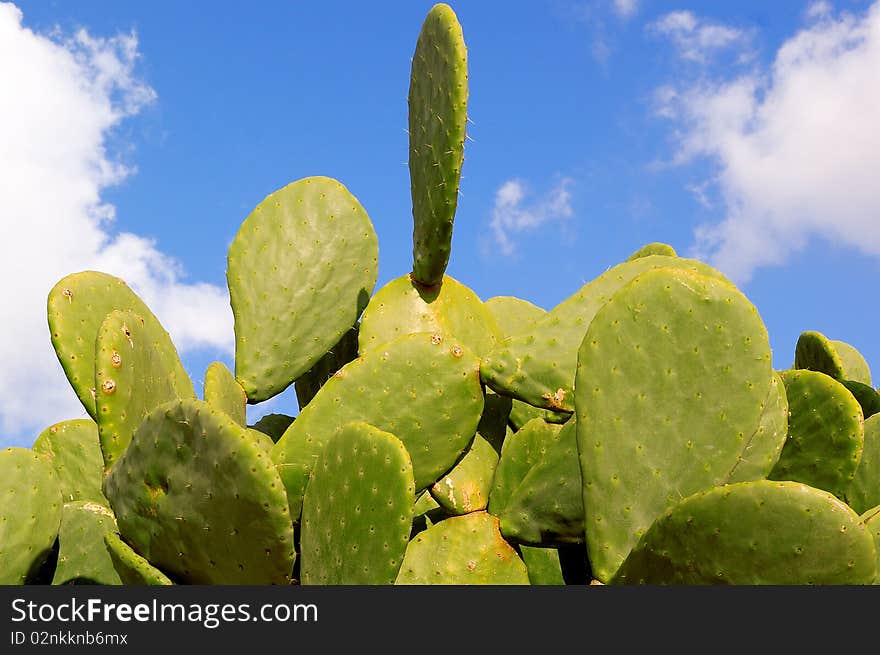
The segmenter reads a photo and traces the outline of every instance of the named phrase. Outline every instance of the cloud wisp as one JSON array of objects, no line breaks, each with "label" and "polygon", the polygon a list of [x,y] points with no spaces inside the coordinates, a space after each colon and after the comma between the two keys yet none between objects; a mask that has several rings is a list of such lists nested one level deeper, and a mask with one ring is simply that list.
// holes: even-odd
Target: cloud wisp
[{"label": "cloud wisp", "polygon": [[181,265],[160,251],[153,239],[135,234],[113,232],[115,208],[101,197],[105,190],[126,180],[135,171],[116,157],[108,144],[116,126],[156,100],[156,92],[137,74],[138,42],[134,33],[102,38],[81,29],[70,35],[37,33],[22,25],[23,13],[12,3],[0,3],[0,246],[0,277],[8,282],[0,293],[5,308],[0,334],[0,448],[12,438],[20,442],[55,421],[84,415],[83,410],[65,379],[50,342],[46,316],[46,297],[53,284],[67,274],[91,268],[122,277],[155,311],[181,351],[203,347],[233,350],[232,318],[225,289],[206,284],[188,283]]},{"label": "cloud wisp", "polygon": [[571,202],[571,187],[574,181],[567,177],[561,179],[556,186],[541,196],[527,203],[527,198],[530,194],[527,184],[523,180],[514,178],[506,181],[496,191],[490,226],[495,241],[501,253],[510,257],[516,253],[515,239],[520,233],[537,230],[551,223],[563,221],[571,217],[573,213]]}]

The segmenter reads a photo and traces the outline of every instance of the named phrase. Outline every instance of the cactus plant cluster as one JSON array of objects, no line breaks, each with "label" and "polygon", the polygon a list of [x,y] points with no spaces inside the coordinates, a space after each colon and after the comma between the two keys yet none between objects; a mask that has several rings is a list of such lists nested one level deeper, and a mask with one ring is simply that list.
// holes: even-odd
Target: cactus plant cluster
[{"label": "cactus plant cluster", "polygon": [[[49,426],[29,448],[0,451],[0,583],[197,584],[873,584],[878,577],[880,518],[880,398],[863,357],[851,345],[808,330],[797,341],[791,370],[774,371],[767,331],[754,305],[722,273],[661,243],[647,244],[548,311],[509,295],[484,300],[446,273],[461,172],[467,115],[467,53],[458,20],[449,5],[431,8],[416,42],[409,96],[410,167],[413,217],[413,270],[376,290],[378,242],[367,211],[340,181],[325,177],[302,178],[269,195],[246,217],[229,249],[227,277],[235,329],[234,371],[215,361],[198,394],[158,318],[123,280],[98,271],[79,271],[60,280],[48,295],[48,322],[58,359],[89,417]],[[300,405],[295,417],[274,413],[249,426],[246,407],[272,398],[294,384]]]}]

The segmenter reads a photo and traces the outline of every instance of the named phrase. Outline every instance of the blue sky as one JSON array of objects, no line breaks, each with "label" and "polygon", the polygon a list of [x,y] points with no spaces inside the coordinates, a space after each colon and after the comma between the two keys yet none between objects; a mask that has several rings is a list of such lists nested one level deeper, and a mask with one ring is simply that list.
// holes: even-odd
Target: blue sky
[{"label": "blue sky", "polygon": [[[620,0],[454,2],[469,52],[470,120],[449,273],[482,296],[516,295],[548,309],[650,240],[669,242],[683,255],[699,256],[732,276],[761,313],[770,333],[776,368],[790,367],[797,335],[808,328],[854,344],[880,373],[879,312],[870,293],[880,271],[880,191],[873,182],[880,163],[880,79],[880,4],[861,0],[714,3]],[[81,415],[51,350],[45,324],[45,295],[57,279],[72,271],[101,266],[130,280],[169,328],[198,388],[208,363],[218,358],[232,367],[231,322],[225,295],[225,253],[241,222],[262,198],[293,180],[312,175],[335,176],[359,198],[374,223],[380,246],[379,286],[411,270],[411,225],[406,126],[410,57],[429,2],[338,3],[260,2],[244,9],[240,3],[77,1],[0,3],[0,150],[8,146],[0,186],[0,274],[15,281],[0,350],[7,365],[0,382],[0,445],[28,445],[50,422]],[[293,391],[249,410],[252,419],[268,411],[297,413]]]}]

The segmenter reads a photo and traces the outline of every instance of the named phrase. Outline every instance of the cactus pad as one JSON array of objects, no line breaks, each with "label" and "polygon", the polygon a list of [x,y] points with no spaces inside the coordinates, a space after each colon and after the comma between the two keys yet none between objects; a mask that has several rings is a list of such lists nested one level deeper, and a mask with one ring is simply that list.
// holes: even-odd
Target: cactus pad
[{"label": "cactus pad", "polygon": [[864,418],[866,419],[880,412],[880,393],[872,387],[857,381],[847,380],[840,381],[853,395],[862,408]]},{"label": "cactus pad", "polygon": [[92,419],[73,419],[54,424],[42,432],[33,444],[33,450],[49,457],[56,472],[61,490],[63,502],[90,501],[103,505],[108,504],[102,492],[103,468],[103,461],[98,434],[98,427]]},{"label": "cactus pad", "polygon": [[48,457],[24,448],[12,447],[0,451],[0,512],[0,585],[17,585],[26,583],[38,570],[48,557],[57,537],[62,515],[62,497],[57,475]]},{"label": "cactus pad", "polygon": [[467,53],[460,25],[452,9],[447,4],[436,4],[430,10],[422,26],[412,60],[408,104],[409,142],[409,165],[414,226],[413,235],[413,276],[420,283],[429,287],[440,283],[448,263],[462,167],[467,113],[468,88]]},{"label": "cactus pad", "polygon": [[667,244],[659,242],[654,242],[645,245],[633,253],[627,258],[626,262],[653,255],[661,255],[673,257],[677,257],[677,254],[673,247]]},{"label": "cactus pad", "polygon": [[354,325],[372,293],[377,277],[378,243],[371,221],[357,199],[339,181],[326,177],[308,177],[292,183],[266,197],[243,222],[229,249],[227,279],[234,319],[235,341],[235,375],[252,403],[263,401],[281,392],[308,370]]},{"label": "cactus pad", "polygon": [[551,547],[540,547],[521,545],[520,550],[521,557],[527,568],[530,584],[534,586],[557,586],[566,585],[561,566],[559,549]]},{"label": "cactus pad", "polygon": [[300,410],[307,405],[325,382],[347,363],[357,358],[358,354],[358,344],[359,324],[345,332],[338,342],[313,365],[310,369],[295,380],[295,390]]},{"label": "cactus pad", "polygon": [[[688,270],[668,267],[645,271],[624,287],[597,313],[585,335],[578,356],[576,390],[578,444],[584,487],[588,550],[595,577],[605,583],[657,517],[683,497],[722,483],[739,459],[757,427],[770,390],[772,373],[769,339],[758,312],[743,294],[729,283]],[[644,257],[628,265],[653,259]]]},{"label": "cactus pad", "polygon": [[461,516],[448,518],[420,533],[409,543],[396,583],[400,585],[419,585],[430,584],[453,585],[529,585],[527,568],[514,549],[504,540],[498,528],[498,519],[484,512],[474,512]]},{"label": "cactus pad", "polygon": [[167,402],[149,414],[139,427],[129,447],[106,476],[104,488],[125,539],[152,564],[180,581],[198,584],[288,584],[294,562],[293,533],[283,485],[267,453],[231,418],[201,400]]},{"label": "cactus pad", "polygon": [[58,538],[59,542],[59,553],[55,573],[52,584],[86,584],[119,585],[121,581],[105,545],[105,535],[116,533],[116,522],[112,512],[105,506],[91,502],[78,501],[64,505]]},{"label": "cactus pad", "polygon": [[851,380],[871,386],[871,374],[867,362],[854,346],[842,341],[829,339],[822,333],[815,331],[805,331],[799,336],[795,349],[794,369],[807,369],[824,373],[840,381]]},{"label": "cactus pad", "polygon": [[762,480],[718,487],[691,496],[667,512],[651,527],[625,562],[612,582],[619,584],[692,584],[781,585],[809,584],[816,585],[871,584],[876,572],[876,552],[872,537],[853,510],[829,493],[795,482],[777,482]]},{"label": "cactus pad", "polygon": [[446,512],[452,515],[459,515],[486,509],[493,478],[498,459],[498,454],[494,447],[478,433],[461,460],[448,472],[430,488],[431,495]]},{"label": "cactus pad", "polygon": [[300,512],[303,492],[317,456],[329,438],[348,422],[361,421],[393,434],[403,442],[412,459],[416,490],[420,491],[431,485],[454,465],[474,437],[484,404],[477,359],[464,348],[437,335],[421,333],[400,337],[363,353],[361,357],[346,365],[326,383],[276,444],[272,454],[288,493],[292,517],[296,520]]},{"label": "cactus pad", "polygon": [[414,485],[410,457],[402,443],[394,436],[364,423],[349,423],[332,437],[321,452],[304,495],[300,542],[301,546],[300,573],[302,584],[343,585],[360,584],[389,585],[394,583],[406,550],[413,519]]},{"label": "cactus pad", "polygon": [[513,296],[496,296],[486,300],[484,304],[493,316],[501,332],[505,338],[516,334],[527,329],[531,324],[545,314],[546,310],[537,306],[530,302]]},{"label": "cactus pad", "polygon": [[139,555],[114,532],[110,532],[104,535],[105,545],[114,567],[123,585],[155,586],[164,585],[172,585],[173,583],[166,575],[154,567],[145,559]]},{"label": "cactus pad", "polygon": [[234,377],[231,371],[222,362],[216,361],[209,365],[206,371],[203,390],[203,398],[209,404],[224,412],[237,423],[243,427],[247,427],[246,416],[246,408],[247,400],[244,390]]},{"label": "cactus pad", "polygon": [[276,413],[271,413],[263,416],[254,424],[250,427],[263,433],[270,437],[273,442],[277,442],[294,421],[294,417]]},{"label": "cactus pad", "polygon": [[861,407],[850,392],[840,383],[824,373],[806,369],[785,371],[781,373],[785,385],[789,406],[788,436],[777,463],[769,475],[771,479],[796,481],[825,490],[843,499],[856,471],[864,446],[864,421]]},{"label": "cactus pad", "polygon": [[864,437],[864,446],[854,475],[845,492],[845,500],[856,512],[863,513],[872,507],[880,505],[880,413],[864,421],[863,433]]}]

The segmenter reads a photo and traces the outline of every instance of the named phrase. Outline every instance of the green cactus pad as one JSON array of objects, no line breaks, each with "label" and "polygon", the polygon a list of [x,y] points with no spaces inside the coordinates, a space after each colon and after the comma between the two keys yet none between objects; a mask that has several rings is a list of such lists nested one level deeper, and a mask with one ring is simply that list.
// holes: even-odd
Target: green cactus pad
[{"label": "green cactus pad", "polygon": [[271,438],[273,442],[277,442],[294,421],[295,418],[283,414],[271,413],[263,416],[254,424],[250,427],[259,431],[265,434]]},{"label": "green cactus pad", "polygon": [[540,547],[521,545],[519,549],[522,558],[527,568],[530,584],[534,586],[557,586],[566,584],[561,567],[559,549],[551,547]]},{"label": "green cactus pad", "polygon": [[453,342],[424,333],[399,337],[379,347],[364,352],[362,356],[345,366],[327,382],[276,444],[272,455],[287,490],[292,516],[296,521],[300,512],[303,492],[317,456],[329,438],[348,422],[362,421],[395,435],[404,443],[412,459],[416,490],[421,491],[431,485],[452,467],[467,448],[474,436],[483,409],[484,399],[478,371],[479,361],[468,350]]},{"label": "green cactus pad", "polygon": [[409,144],[409,165],[414,226],[413,235],[413,275],[421,284],[432,286],[440,283],[448,263],[462,167],[467,113],[468,88],[467,53],[460,25],[452,9],[447,4],[436,4],[430,10],[422,26],[412,60],[408,104]]},{"label": "green cactus pad", "polygon": [[464,456],[457,464],[430,488],[431,495],[448,514],[459,515],[486,509],[495,469],[498,462],[498,452],[483,436],[477,434]]},{"label": "green cactus pad", "polygon": [[880,584],[880,517],[880,506],[875,506],[864,512],[860,517],[860,523],[862,523],[872,536],[877,554],[878,558],[877,565],[878,572],[872,584],[876,585]]},{"label": "green cactus pad", "polygon": [[854,475],[845,492],[845,501],[857,512],[862,513],[875,506],[880,505],[880,413],[865,420],[863,429],[864,439],[864,444],[861,456]]},{"label": "green cactus pad", "polygon": [[840,383],[826,374],[811,370],[787,370],[781,373],[785,385],[789,408],[788,435],[778,461],[769,475],[769,479],[797,481],[825,490],[843,499],[857,469],[864,445],[864,421],[861,407],[850,392]]},{"label": "green cactus pad", "polygon": [[258,446],[271,456],[271,451],[275,443],[270,436],[258,430],[251,428],[246,428],[247,433]]},{"label": "green cactus pad", "polygon": [[831,343],[834,347],[843,365],[844,373],[844,379],[860,382],[868,386],[872,385],[872,379],[869,366],[863,355],[852,345],[843,341],[837,340],[831,340]]},{"label": "green cactus pad", "polygon": [[56,472],[61,490],[63,502],[86,501],[107,505],[102,491],[103,469],[103,461],[96,423],[90,419],[74,419],[56,423],[42,432],[33,444],[33,450],[49,457]]},{"label": "green cactus pad", "polygon": [[739,459],[724,482],[728,483],[743,482],[767,478],[779,459],[787,437],[788,425],[788,402],[784,384],[779,374],[774,371],[768,397],[765,401],[760,421],[757,428],[747,441],[747,444]]},{"label": "green cactus pad", "polygon": [[411,531],[411,538],[420,532],[440,521],[448,517],[446,513],[431,495],[429,491],[425,491],[419,497],[414,504],[413,513],[413,525]]},{"label": "green cactus pad", "polygon": [[815,331],[805,331],[799,336],[795,349],[794,369],[807,369],[824,373],[840,381],[852,380],[871,386],[871,376],[869,367],[863,356],[851,345],[842,341],[829,339],[822,333]]},{"label": "green cactus pad", "polygon": [[104,490],[117,518],[121,534],[132,547],[154,565],[182,582],[198,584],[288,584],[294,562],[293,533],[284,488],[269,457],[247,432],[224,413],[199,400],[177,400],[162,405],[148,415],[136,432],[130,445],[105,478]]},{"label": "green cactus pad", "polygon": [[52,585],[81,584],[119,585],[122,583],[104,543],[105,535],[116,533],[116,520],[109,508],[87,500],[64,504],[58,538],[60,549]]},{"label": "green cactus pad", "polygon": [[104,535],[105,545],[114,567],[123,585],[155,586],[172,585],[173,583],[166,575],[154,567],[145,559],[138,554],[113,531]]},{"label": "green cactus pad", "polygon": [[326,353],[305,373],[295,380],[295,391],[300,409],[304,408],[311,400],[325,382],[347,363],[357,358],[358,354],[358,342],[359,326],[357,325],[348,330],[334,346]]},{"label": "green cactus pad", "polygon": [[509,416],[512,404],[510,398],[498,395],[488,389],[485,390],[484,407],[477,429],[477,434],[483,437],[495,449],[496,454],[500,453],[507,431]]},{"label": "green cactus pad", "polygon": [[580,290],[533,323],[530,328],[505,340],[483,358],[480,371],[485,384],[500,394],[518,399],[537,407],[570,413],[574,411],[573,392],[578,350],[585,332],[598,311],[617,291],[642,272],[659,267],[674,267],[699,273],[713,278],[724,279],[720,273],[699,261],[659,255],[651,255],[617,265],[585,285]]},{"label": "green cactus pad", "polygon": [[509,423],[515,431],[520,429],[532,419],[539,418],[547,422],[561,425],[566,423],[573,415],[573,413],[559,412],[535,407],[529,404],[519,400],[513,399],[509,416]]},{"label": "green cactus pad", "polygon": [[501,516],[514,493],[530,470],[542,461],[549,445],[557,440],[561,427],[554,424],[549,424],[538,417],[528,422],[518,431],[507,436],[501,450],[501,455],[495,473],[488,506],[488,511],[496,516]]},{"label": "green cactus pad", "polygon": [[407,450],[395,436],[364,423],[349,423],[329,440],[320,455],[304,495],[300,541],[301,547],[300,574],[302,584],[334,585],[347,584],[391,585],[395,581],[408,543],[413,519],[414,489],[412,466]]},{"label": "green cactus pad", "polygon": [[378,291],[370,301],[364,313],[360,326],[359,347],[361,352],[380,345],[402,335],[425,332],[439,335],[446,339],[455,340],[479,356],[491,350],[502,336],[493,316],[473,291],[449,276],[444,276],[440,285],[427,288],[416,283],[407,275],[390,281]]},{"label": "green cactus pad", "polygon": [[623,564],[612,582],[618,584],[659,584],[816,585],[871,584],[877,570],[876,551],[872,537],[853,510],[829,493],[799,483],[761,480],[718,487],[688,497],[657,520]]},{"label": "green cactus pad", "polygon": [[[97,419],[96,398],[99,391],[95,385],[95,341],[104,318],[113,310],[130,310],[141,316],[151,334],[165,334],[164,339],[170,345],[170,339],[162,326],[147,306],[122,279],[98,271],[83,271],[65,277],[58,282],[49,293],[47,305],[51,341],[66,375],[78,397],[91,417]],[[181,381],[188,378],[172,344],[168,364]]]},{"label": "green cactus pad", "polygon": [[0,585],[18,585],[27,583],[38,571],[51,552],[57,536],[61,520],[62,508],[62,496],[57,474],[48,457],[25,448],[11,447],[0,451],[0,545]]},{"label": "green cactus pad", "polygon": [[673,247],[667,244],[660,242],[652,242],[640,248],[629,256],[626,261],[633,261],[640,258],[655,255],[661,255],[665,256],[676,257],[677,254]]},{"label": "green cactus pad", "polygon": [[196,395],[189,377],[180,365],[179,359],[167,333],[134,312],[114,310],[102,322],[97,335],[95,357],[95,385],[98,390],[96,399],[98,428],[105,469],[107,471],[126,449],[135,431],[145,416],[161,404],[174,399],[195,399]]},{"label": "green cactus pad", "polygon": [[449,518],[419,533],[409,544],[395,584],[402,585],[529,585],[528,570],[516,552],[504,539],[499,531],[497,518],[484,512],[474,512],[461,516]]},{"label": "green cactus pad", "polygon": [[514,490],[499,514],[501,533],[510,541],[532,545],[555,545],[583,542],[585,529],[584,518],[583,489],[577,447],[576,420],[567,422],[551,439],[544,440],[542,456],[528,471]]},{"label": "green cactus pad", "polygon": [[[763,405],[769,394],[773,372],[768,334],[755,307],[732,284],[685,269],[668,267],[645,271],[622,289],[595,315],[584,337],[578,358],[575,396],[579,452],[583,477],[588,551],[595,577],[606,583],[654,520],[680,499],[723,482],[738,461],[760,421]],[[657,256],[638,259],[629,266]]]},{"label": "green cactus pad", "polygon": [[203,391],[204,400],[209,404],[224,412],[237,423],[243,427],[247,427],[246,414],[247,399],[244,390],[234,377],[231,371],[222,362],[216,361],[208,366],[205,376]]},{"label": "green cactus pad", "polygon": [[872,387],[857,381],[847,380],[840,381],[853,395],[862,408],[864,418],[866,419],[876,414],[880,413],[880,393]]},{"label": "green cactus pad", "polygon": [[484,304],[494,318],[501,332],[505,338],[516,334],[525,330],[533,323],[546,313],[547,311],[526,300],[511,296],[496,296],[486,300]]},{"label": "green cactus pad", "polygon": [[354,325],[372,293],[377,277],[378,246],[376,235],[369,217],[357,199],[339,181],[325,177],[308,177],[292,183],[266,197],[243,222],[228,251],[227,281],[234,318],[235,340],[235,375],[251,403],[261,402],[281,392],[307,371]]}]

